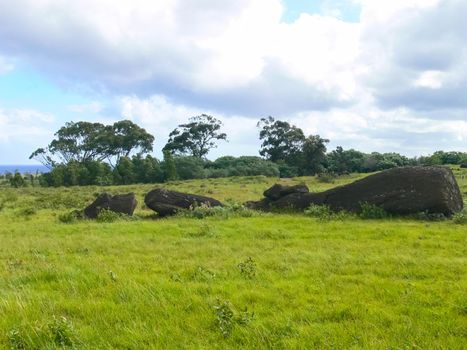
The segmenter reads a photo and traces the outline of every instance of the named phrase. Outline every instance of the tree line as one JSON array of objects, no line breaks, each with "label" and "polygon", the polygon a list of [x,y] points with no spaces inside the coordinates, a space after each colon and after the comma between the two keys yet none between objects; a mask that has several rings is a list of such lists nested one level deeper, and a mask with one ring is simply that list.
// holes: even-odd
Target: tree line
[{"label": "tree line", "polygon": [[[289,177],[322,174],[334,174],[338,175],[356,172],[372,172],[401,166],[414,165],[467,164],[467,153],[438,151],[429,157],[409,158],[397,153],[364,153],[353,149],[345,150],[340,146],[330,152],[327,151],[328,140],[316,135],[306,135],[302,129],[287,122],[270,117],[260,119],[257,125],[261,144],[259,152],[261,157],[255,156],[232,157],[227,155],[210,162],[206,157],[210,150],[217,147],[218,142],[227,141],[227,135],[222,130],[222,122],[213,116],[204,114],[190,118],[186,124],[181,124],[170,133],[168,140],[163,149],[163,160],[150,156],[155,138],[143,128],[128,120],[119,121],[111,125],[81,121],[67,123],[54,134],[54,139],[46,147],[35,150],[30,157],[39,161],[51,170],[32,180],[43,186],[105,185],[143,183],[159,183],[174,180],[221,177],[262,175],[277,177]],[[21,176],[15,175],[8,178],[12,185],[16,187],[25,185],[27,181],[21,181]]]}]

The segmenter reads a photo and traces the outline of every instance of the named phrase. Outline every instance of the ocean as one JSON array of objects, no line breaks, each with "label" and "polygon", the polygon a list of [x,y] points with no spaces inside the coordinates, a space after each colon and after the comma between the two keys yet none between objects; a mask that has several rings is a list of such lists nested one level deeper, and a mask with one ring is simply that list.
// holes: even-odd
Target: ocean
[{"label": "ocean", "polygon": [[49,172],[48,168],[42,165],[0,165],[0,174],[4,174],[10,172],[10,173],[14,173],[17,171],[21,173],[30,173],[35,174],[36,172],[43,173]]}]

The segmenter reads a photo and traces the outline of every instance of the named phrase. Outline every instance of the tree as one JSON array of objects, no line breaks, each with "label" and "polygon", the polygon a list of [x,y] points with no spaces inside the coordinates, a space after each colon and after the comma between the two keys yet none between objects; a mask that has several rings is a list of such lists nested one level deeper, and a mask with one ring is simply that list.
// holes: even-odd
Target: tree
[{"label": "tree", "polygon": [[140,154],[151,152],[153,150],[154,136],[150,134],[143,128],[128,120],[123,120],[114,123],[112,126],[106,126],[105,131],[101,137],[100,140],[107,158],[110,160],[115,156],[117,164],[121,157],[129,157],[131,153],[136,151]]},{"label": "tree", "polygon": [[210,115],[202,114],[202,115],[193,117],[189,119],[189,123],[180,125],[169,134],[169,139],[164,148],[164,150],[181,155],[186,155],[200,158],[204,158],[211,149],[217,147],[216,142],[220,140],[226,140],[228,135],[219,132],[222,126],[222,122]]},{"label": "tree", "polygon": [[177,156],[173,158],[176,169],[176,173],[179,180],[198,179],[206,178],[206,171],[204,170],[204,166],[205,162],[201,158],[190,156]]},{"label": "tree", "polygon": [[[40,148],[33,152],[30,157],[38,160],[50,168],[55,166],[58,163],[66,164],[72,161],[80,162],[80,163],[91,160],[101,160],[105,158],[103,146],[100,139],[105,129],[104,125],[99,123],[81,122],[68,122],[53,135],[57,138],[53,139],[47,148]],[[58,161],[53,158],[58,156]]]},{"label": "tree", "polygon": [[174,160],[171,152],[167,150],[163,150],[164,159],[163,162],[163,167],[164,177],[165,181],[173,181],[177,179],[178,178],[177,171],[176,169]]},{"label": "tree", "polygon": [[318,135],[310,135],[304,140],[302,148],[302,168],[303,175],[314,175],[323,172],[326,160],[326,144],[330,141],[322,138]]},{"label": "tree", "polygon": [[257,127],[261,127],[260,138],[263,141],[261,145],[260,155],[271,161],[276,162],[282,161],[288,164],[295,163],[302,150],[303,144],[305,140],[305,136],[302,129],[283,121],[276,120],[270,116],[267,118],[263,118],[258,122]]},{"label": "tree", "polygon": [[117,161],[122,157],[128,157],[130,153],[137,150],[141,153],[152,151],[152,144],[155,138],[142,128],[127,120],[123,120],[107,126],[100,123],[81,122],[68,122],[54,134],[55,137],[47,147],[43,148],[39,148],[31,154],[30,159],[34,158],[39,161],[50,169],[60,164],[68,164],[72,162],[84,163],[92,161],[102,161],[105,159],[110,160],[116,156]]},{"label": "tree", "polygon": [[[333,172],[337,174],[342,174],[346,173],[359,172],[363,171],[365,160],[369,157],[361,152],[357,151],[353,149],[348,150],[344,150],[340,145],[334,150],[328,154],[327,158],[328,166],[329,171]],[[371,162],[368,162],[368,166],[371,166]]]}]

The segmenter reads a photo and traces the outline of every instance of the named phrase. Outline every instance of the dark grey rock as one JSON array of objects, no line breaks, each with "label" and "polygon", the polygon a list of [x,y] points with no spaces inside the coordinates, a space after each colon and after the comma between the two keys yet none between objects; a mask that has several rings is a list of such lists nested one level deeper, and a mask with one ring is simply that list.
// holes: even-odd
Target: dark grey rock
[{"label": "dark grey rock", "polygon": [[308,187],[304,184],[300,184],[292,186],[286,186],[279,184],[275,184],[270,188],[265,191],[264,191],[263,195],[267,198],[274,200],[277,200],[287,195],[295,193],[308,193],[309,191]]},{"label": "dark grey rock", "polygon": [[84,209],[84,213],[85,217],[92,219],[97,218],[100,212],[105,209],[124,214],[132,216],[137,205],[136,195],[133,193],[113,196],[107,193],[103,193],[98,196],[94,202]]},{"label": "dark grey rock", "polygon": [[[258,204],[258,208],[264,210],[281,209],[304,210],[312,204],[327,205],[334,210],[346,210],[352,212],[359,212],[362,203],[374,204],[393,214],[409,214],[422,212],[443,214],[449,216],[463,209],[462,196],[455,178],[451,170],[446,167],[435,167],[409,167],[395,168],[371,175],[348,185],[341,186],[319,193],[293,193],[270,202]],[[256,207],[253,203],[249,207]]]},{"label": "dark grey rock", "polygon": [[146,194],[144,201],[147,207],[157,212],[161,217],[173,215],[179,210],[192,208],[197,205],[205,205],[213,207],[216,206],[222,206],[221,202],[215,199],[208,197],[178,192],[165,189],[155,189]]}]

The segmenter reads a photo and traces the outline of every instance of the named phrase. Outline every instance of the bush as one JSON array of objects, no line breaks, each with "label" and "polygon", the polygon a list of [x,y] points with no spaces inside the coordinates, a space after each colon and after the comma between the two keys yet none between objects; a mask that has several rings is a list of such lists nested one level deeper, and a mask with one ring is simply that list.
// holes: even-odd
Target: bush
[{"label": "bush", "polygon": [[279,177],[279,167],[274,163],[255,156],[242,156],[237,158],[230,156],[225,156],[217,159],[213,162],[206,165],[207,176],[216,178],[219,177],[244,176],[256,176],[261,175],[273,177]]},{"label": "bush", "polygon": [[321,172],[323,173],[319,173],[316,177],[317,181],[321,183],[334,183],[336,178],[337,178],[336,174],[331,172]]},{"label": "bush", "polygon": [[102,210],[101,210],[97,217],[97,221],[100,222],[104,222],[109,223],[117,221],[121,216],[120,214],[110,210],[104,209]]},{"label": "bush", "polygon": [[249,256],[246,260],[238,264],[237,267],[239,268],[240,272],[245,278],[250,279],[254,278],[256,275],[256,264],[254,260],[250,257]]},{"label": "bush", "polygon": [[75,222],[83,216],[77,211],[73,211],[68,213],[62,214],[58,216],[58,220],[62,223],[70,224]]},{"label": "bush", "polygon": [[206,173],[204,169],[204,162],[202,159],[194,157],[184,157],[181,156],[173,158],[174,160],[176,171],[180,180],[199,179],[206,178]]},{"label": "bush", "polygon": [[64,317],[57,318],[54,316],[52,321],[49,325],[49,330],[55,344],[61,347],[71,347],[75,344],[74,337],[74,333],[73,324],[69,320]]},{"label": "bush", "polygon": [[182,210],[178,212],[178,216],[189,218],[203,219],[207,217],[217,217],[225,219],[232,217],[251,217],[259,214],[252,210],[247,208],[241,204],[235,203],[229,203],[224,206],[211,207],[206,205],[201,205],[193,207],[191,210]]},{"label": "bush", "polygon": [[324,205],[318,205],[312,204],[311,206],[304,211],[305,215],[316,218],[322,221],[328,221],[332,219],[333,213],[329,207],[330,206]]},{"label": "bush", "polygon": [[335,212],[331,210],[329,206],[325,205],[319,205],[313,204],[304,211],[305,215],[316,218],[321,221],[342,220],[350,218],[350,214],[344,211]]},{"label": "bush", "polygon": [[294,166],[291,166],[287,164],[281,163],[279,166],[280,177],[283,178],[290,178],[295,177],[300,175],[300,172],[298,168]]},{"label": "bush", "polygon": [[242,311],[238,311],[234,309],[231,303],[227,300],[223,301],[217,300],[214,308],[216,315],[216,323],[219,330],[225,338],[230,335],[233,328],[237,323],[237,325],[246,326],[253,320],[255,315],[246,308]]},{"label": "bush", "polygon": [[455,224],[459,224],[463,225],[467,224],[467,209],[465,209],[453,215],[452,219]]},{"label": "bush", "polygon": [[15,188],[25,187],[26,185],[26,183],[22,175],[18,172],[16,172],[13,177],[10,178],[10,185]]},{"label": "bush", "polygon": [[34,208],[30,207],[22,209],[17,213],[21,216],[29,217],[36,214],[37,212],[38,211]]},{"label": "bush", "polygon": [[359,214],[360,218],[365,219],[381,219],[388,218],[389,214],[382,208],[376,205],[368,203],[361,203],[360,206],[361,210]]}]

